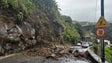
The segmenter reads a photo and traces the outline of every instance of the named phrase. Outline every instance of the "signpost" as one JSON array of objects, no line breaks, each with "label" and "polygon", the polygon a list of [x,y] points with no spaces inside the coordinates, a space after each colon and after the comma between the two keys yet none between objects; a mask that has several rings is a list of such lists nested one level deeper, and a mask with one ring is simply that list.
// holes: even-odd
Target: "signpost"
[{"label": "signpost", "polygon": [[104,17],[104,0],[101,0],[101,16],[96,25],[97,30],[96,33],[99,38],[100,36],[101,46],[101,59],[102,63],[105,63],[105,50],[104,41],[105,31],[105,27],[109,26],[108,25],[108,24]]},{"label": "signpost", "polygon": [[98,28],[96,32],[97,36],[102,37],[105,35],[105,30],[102,28]]},{"label": "signpost", "polygon": [[96,28],[105,27],[109,26],[108,25],[107,21],[105,20],[103,16],[101,16],[96,25]]},{"label": "signpost", "polygon": [[104,42],[105,31],[105,27],[109,26],[108,25],[108,24],[104,18],[105,17],[101,16],[96,25],[97,30],[96,31],[96,35],[100,38],[101,44],[101,59],[102,63],[105,63],[105,50],[104,47],[105,49]]}]

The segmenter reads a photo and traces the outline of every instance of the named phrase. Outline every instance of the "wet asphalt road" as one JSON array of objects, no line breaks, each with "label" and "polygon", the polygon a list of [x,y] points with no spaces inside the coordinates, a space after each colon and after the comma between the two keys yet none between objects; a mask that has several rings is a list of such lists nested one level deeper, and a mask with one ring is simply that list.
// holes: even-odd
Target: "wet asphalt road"
[{"label": "wet asphalt road", "polygon": [[[68,58],[58,58],[58,60],[48,59],[40,57],[32,57],[24,55],[19,55],[15,56],[12,56],[12,57],[0,60],[0,63],[89,63],[91,62],[85,59],[86,60],[81,60],[75,59],[73,56],[72,58],[73,55]],[[81,51],[83,51],[82,49],[81,47]],[[84,48],[84,52],[85,51],[88,49],[85,50]],[[70,59],[71,58],[73,59]]]},{"label": "wet asphalt road", "polygon": [[43,58],[35,57],[21,56],[16,56],[18,57],[5,58],[7,59],[0,60],[0,63],[90,63],[87,61],[77,60],[65,58],[60,58],[57,60],[49,59]]}]

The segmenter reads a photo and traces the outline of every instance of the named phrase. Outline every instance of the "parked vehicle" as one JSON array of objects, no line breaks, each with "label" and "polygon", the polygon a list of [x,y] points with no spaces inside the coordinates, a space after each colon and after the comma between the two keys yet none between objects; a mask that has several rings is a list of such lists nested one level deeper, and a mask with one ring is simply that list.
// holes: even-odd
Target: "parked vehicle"
[{"label": "parked vehicle", "polygon": [[89,43],[87,42],[83,42],[82,45],[83,48],[85,48],[89,47]]},{"label": "parked vehicle", "polygon": [[71,46],[69,52],[71,53],[75,53],[73,52],[79,51],[79,53],[81,49],[82,51],[82,47],[80,46]]},{"label": "parked vehicle", "polygon": [[82,44],[78,42],[77,45],[77,46],[81,46]]},{"label": "parked vehicle", "polygon": [[91,46],[94,44],[92,42],[88,42],[90,47]]},{"label": "parked vehicle", "polygon": [[78,41],[77,46],[81,46],[83,42],[82,41]]}]

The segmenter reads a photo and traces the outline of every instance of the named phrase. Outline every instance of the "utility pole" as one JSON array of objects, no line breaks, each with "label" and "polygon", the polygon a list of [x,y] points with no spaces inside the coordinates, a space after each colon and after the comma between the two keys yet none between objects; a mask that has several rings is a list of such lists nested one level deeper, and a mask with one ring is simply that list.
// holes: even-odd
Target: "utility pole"
[{"label": "utility pole", "polygon": [[[105,50],[104,41],[104,37],[102,37],[100,38],[101,44],[101,59],[102,63],[105,63]],[[101,17],[105,18],[104,17],[104,0],[101,0]]]},{"label": "utility pole", "polygon": [[104,0],[101,0],[101,16],[97,23],[96,24],[96,29],[97,27],[96,34],[100,39],[101,45],[101,62],[104,63],[105,63],[105,49],[104,38],[106,30],[106,26],[107,28],[109,24],[107,22],[104,17]]},{"label": "utility pole", "polygon": [[104,17],[104,0],[101,0],[101,16]]}]

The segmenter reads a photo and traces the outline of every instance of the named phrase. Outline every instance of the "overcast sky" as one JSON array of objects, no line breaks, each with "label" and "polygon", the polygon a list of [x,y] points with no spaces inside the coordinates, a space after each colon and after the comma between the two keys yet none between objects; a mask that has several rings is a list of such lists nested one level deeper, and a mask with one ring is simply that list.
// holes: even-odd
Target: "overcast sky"
[{"label": "overcast sky", "polygon": [[[73,20],[82,21],[88,21],[97,22],[98,18],[99,20],[100,14],[100,0],[56,0],[59,8],[61,8],[61,12],[60,10],[61,14],[62,14],[70,16]],[[112,0],[105,0],[105,18],[107,21],[111,21],[112,19]]]}]

